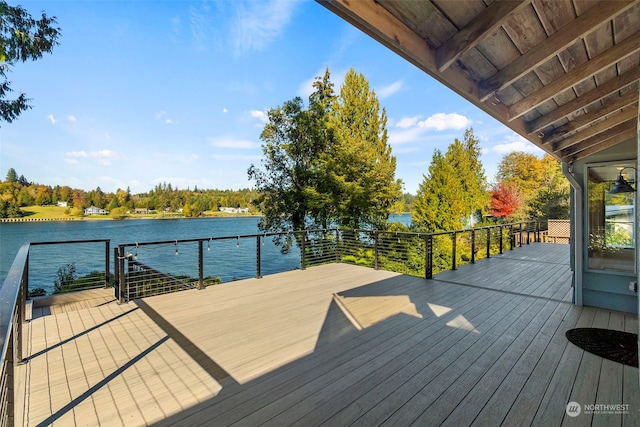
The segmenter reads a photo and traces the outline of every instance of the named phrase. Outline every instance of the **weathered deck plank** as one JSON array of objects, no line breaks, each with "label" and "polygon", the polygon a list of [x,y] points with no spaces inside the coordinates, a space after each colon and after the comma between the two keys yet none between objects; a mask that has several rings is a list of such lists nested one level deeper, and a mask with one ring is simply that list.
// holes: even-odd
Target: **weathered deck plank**
[{"label": "weathered deck plank", "polygon": [[[233,425],[404,425],[408,424],[487,425],[582,425],[586,423],[637,425],[640,419],[637,369],[605,361],[568,343],[563,333],[576,326],[595,326],[634,331],[638,323],[633,315],[575,306],[565,301],[571,290],[567,264],[558,261],[567,248],[534,244],[439,275],[429,280],[341,264],[330,265],[163,296],[122,305],[110,304],[35,318],[28,324],[27,363],[19,368],[19,377],[27,389],[23,425]],[[628,415],[599,414],[576,419],[565,416],[566,403],[572,399],[581,403],[632,404]]]}]

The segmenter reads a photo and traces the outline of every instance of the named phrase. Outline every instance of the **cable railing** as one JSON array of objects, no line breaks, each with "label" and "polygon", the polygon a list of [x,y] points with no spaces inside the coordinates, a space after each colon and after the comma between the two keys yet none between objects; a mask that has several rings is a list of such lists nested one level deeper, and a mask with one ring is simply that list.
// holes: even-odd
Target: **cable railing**
[{"label": "cable railing", "polygon": [[[114,274],[110,274],[110,240],[35,242],[21,247],[0,291],[1,364],[0,389],[0,425],[14,425],[14,368],[22,360],[22,326],[25,320],[27,298],[34,278],[39,278],[41,269],[55,270],[60,290],[54,286],[53,292],[114,286],[115,296],[120,302],[171,292],[193,289],[203,289],[210,285],[252,277],[259,278],[265,275],[329,263],[340,262],[431,278],[440,271],[457,267],[540,239],[540,229],[535,221],[437,233],[425,233],[370,230],[309,230],[285,233],[272,233],[151,242],[137,242],[118,245],[113,252]],[[49,260],[51,253],[58,253],[55,261]]]},{"label": "cable railing", "polygon": [[423,277],[430,279],[437,273],[485,258],[533,241],[540,241],[540,231],[535,221],[435,233],[401,232],[390,231],[330,229],[280,233],[272,233],[121,244],[114,249],[116,297],[122,302],[138,298],[175,292],[190,289],[201,289],[221,283],[271,274],[328,263],[341,262]]}]

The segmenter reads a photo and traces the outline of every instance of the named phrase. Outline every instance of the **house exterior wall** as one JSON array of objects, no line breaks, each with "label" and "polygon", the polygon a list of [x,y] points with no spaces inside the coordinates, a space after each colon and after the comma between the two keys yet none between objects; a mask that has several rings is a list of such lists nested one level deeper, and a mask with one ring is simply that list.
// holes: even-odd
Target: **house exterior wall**
[{"label": "house exterior wall", "polygon": [[[630,161],[637,164],[638,144],[636,139],[631,139],[620,144],[584,159],[571,165],[571,170],[576,180],[582,184],[583,190],[582,204],[574,206],[573,218],[577,221],[582,221],[583,242],[581,246],[573,248],[582,259],[582,270],[581,275],[576,274],[576,285],[581,287],[583,305],[636,313],[638,312],[638,306],[637,293],[629,289],[629,283],[638,280],[637,265],[636,261],[636,272],[607,271],[589,269],[587,260],[589,239],[589,198],[587,192],[587,181],[586,172],[588,165],[612,162]],[[638,256],[638,220],[635,225],[636,247],[636,259]],[[638,203],[637,191],[636,194],[636,207],[640,207]],[[636,208],[636,218],[638,213]]]}]

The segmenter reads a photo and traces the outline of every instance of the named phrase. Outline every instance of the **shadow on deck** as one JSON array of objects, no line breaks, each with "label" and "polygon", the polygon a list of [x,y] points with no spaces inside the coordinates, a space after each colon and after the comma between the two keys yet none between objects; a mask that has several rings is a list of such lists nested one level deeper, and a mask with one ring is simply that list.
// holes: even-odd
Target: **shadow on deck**
[{"label": "shadow on deck", "polygon": [[[567,264],[557,263],[561,245],[535,244],[427,280],[343,264],[333,264],[211,287],[206,290],[159,296],[121,305],[113,304],[34,319],[29,325],[28,360],[18,373],[26,390],[24,424],[185,425],[378,425],[382,424],[455,425],[604,424],[637,425],[640,419],[638,370],[584,352],[566,341],[565,331],[578,326],[603,327],[638,332],[635,315],[571,305],[565,301],[571,290]],[[569,401],[585,404],[628,405],[623,413],[584,413],[572,419],[564,412]]]}]

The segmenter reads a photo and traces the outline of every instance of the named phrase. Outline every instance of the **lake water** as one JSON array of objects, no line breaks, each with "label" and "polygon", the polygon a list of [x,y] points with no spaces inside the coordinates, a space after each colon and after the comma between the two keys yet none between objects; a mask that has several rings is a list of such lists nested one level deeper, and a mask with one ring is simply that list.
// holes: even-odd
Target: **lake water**
[{"label": "lake water", "polygon": [[[77,240],[110,239],[111,250],[121,244],[136,242],[144,242],[258,234],[259,217],[225,217],[220,218],[171,219],[163,220],[125,220],[121,221],[103,220],[48,222],[0,223],[0,283],[4,283],[4,279],[20,247],[26,242]],[[255,271],[255,240],[241,239],[239,243],[234,239],[212,243],[207,268],[215,269],[204,274],[221,276],[225,281],[236,278],[251,277],[248,272]],[[177,261],[193,263],[197,256],[197,244],[179,246],[180,257],[175,256],[175,244],[159,247],[140,248],[139,260],[183,271],[171,271],[177,273],[193,274],[193,266],[181,266]],[[32,246],[30,258],[32,266],[40,265],[47,266],[55,272],[56,266],[67,263],[69,257],[79,261],[104,258],[104,246],[93,244],[93,252],[68,254],[64,246]],[[272,256],[269,263],[263,267],[263,274],[295,268],[298,262],[298,255],[295,251],[286,256]],[[30,277],[42,281],[37,285],[49,289],[53,280],[39,275],[37,268],[30,268]],[[267,238],[263,243],[265,256],[274,255],[280,251]],[[393,222],[400,222],[408,225],[411,221],[410,215],[393,215],[388,219]],[[86,268],[93,270],[102,268],[98,260]]]}]

